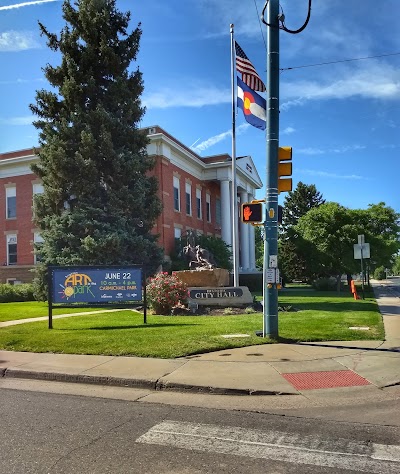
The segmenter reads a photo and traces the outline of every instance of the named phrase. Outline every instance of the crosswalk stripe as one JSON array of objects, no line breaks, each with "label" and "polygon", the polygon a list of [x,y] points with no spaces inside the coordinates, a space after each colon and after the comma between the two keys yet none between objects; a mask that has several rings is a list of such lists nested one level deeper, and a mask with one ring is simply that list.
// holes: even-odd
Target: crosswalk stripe
[{"label": "crosswalk stripe", "polygon": [[305,464],[379,474],[398,474],[400,470],[400,446],[379,444],[355,441],[342,438],[337,439],[275,431],[268,431],[185,422],[165,421],[156,425],[135,441],[139,443],[162,445],[198,451],[244,456],[261,459],[268,459],[298,464]]}]

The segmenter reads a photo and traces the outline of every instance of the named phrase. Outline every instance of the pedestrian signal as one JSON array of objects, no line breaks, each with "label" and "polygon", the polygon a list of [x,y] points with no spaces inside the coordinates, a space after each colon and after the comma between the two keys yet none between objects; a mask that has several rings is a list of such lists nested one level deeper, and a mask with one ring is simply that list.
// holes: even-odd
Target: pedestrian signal
[{"label": "pedestrian signal", "polygon": [[243,203],[241,206],[241,218],[242,222],[247,223],[258,223],[262,221],[263,220],[262,215],[262,204],[260,203]]}]

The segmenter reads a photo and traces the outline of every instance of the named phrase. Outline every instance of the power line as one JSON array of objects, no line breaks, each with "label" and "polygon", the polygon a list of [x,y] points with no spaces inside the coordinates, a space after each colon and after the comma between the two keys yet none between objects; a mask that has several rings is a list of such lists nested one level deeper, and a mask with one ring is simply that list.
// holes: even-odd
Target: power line
[{"label": "power line", "polygon": [[[281,11],[278,17],[278,26],[269,23],[265,21],[264,17],[269,1],[270,0],[266,0],[265,4],[262,11],[261,21],[269,27],[274,28],[278,28],[288,33],[295,34],[301,33],[307,26],[309,22],[311,16],[312,0],[308,0],[308,10],[306,19],[302,26],[296,30],[292,30],[286,27],[285,21],[285,17],[283,9],[279,4]],[[279,24],[280,21],[280,26]]]},{"label": "power line", "polygon": [[385,57],[392,56],[400,55],[400,51],[396,53],[391,53],[379,55],[364,57],[347,59],[334,61],[317,63],[313,64],[297,66],[284,68],[280,68],[280,71],[284,71],[302,68],[313,67],[327,65],[346,62],[356,61],[369,59]]},{"label": "power line", "polygon": [[266,51],[267,49],[267,48],[264,36],[262,29],[262,27],[259,13],[257,5],[256,0],[254,0],[254,4],[256,9],[258,20],[260,28],[261,36],[262,36],[265,48]]}]

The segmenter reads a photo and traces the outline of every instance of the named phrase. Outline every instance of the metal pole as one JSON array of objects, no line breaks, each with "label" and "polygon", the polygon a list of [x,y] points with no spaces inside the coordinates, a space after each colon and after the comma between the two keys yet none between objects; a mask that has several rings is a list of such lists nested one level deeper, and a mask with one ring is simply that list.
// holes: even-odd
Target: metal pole
[{"label": "metal pole", "polygon": [[364,290],[364,276],[363,259],[363,244],[361,244],[361,273],[362,291],[362,297],[363,301],[365,299]]},{"label": "metal pole", "polygon": [[231,64],[232,82],[231,80],[232,88],[232,187],[231,191],[232,195],[232,244],[234,285],[235,287],[239,286],[238,269],[238,219],[237,196],[236,167],[236,118],[235,109],[236,111],[235,102],[235,87],[236,83],[235,76],[235,55],[234,32],[234,25],[230,24],[231,46]]},{"label": "metal pole", "polygon": [[271,255],[276,256],[278,252],[278,162],[279,132],[279,10],[279,0],[270,0],[268,4],[268,36],[267,78],[267,151],[266,196],[266,219],[264,224],[265,232],[263,269],[264,267],[264,313],[263,336],[278,337],[278,290],[275,282],[268,286],[266,271],[269,265]]},{"label": "metal pole", "polygon": [[48,275],[47,273],[48,283],[48,329],[53,329],[53,325],[52,321],[53,311],[52,305],[53,305],[52,297],[53,287],[52,289],[53,283],[52,272],[52,268],[48,267],[47,269]]}]

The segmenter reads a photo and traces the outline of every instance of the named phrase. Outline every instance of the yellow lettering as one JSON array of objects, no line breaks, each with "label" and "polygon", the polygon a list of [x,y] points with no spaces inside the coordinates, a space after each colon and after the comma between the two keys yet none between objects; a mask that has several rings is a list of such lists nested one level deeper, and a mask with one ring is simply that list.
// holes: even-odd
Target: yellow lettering
[{"label": "yellow lettering", "polygon": [[81,285],[87,285],[88,283],[92,281],[90,277],[88,275],[84,274],[73,273],[68,276],[65,280],[64,286],[72,285],[70,286]]}]

